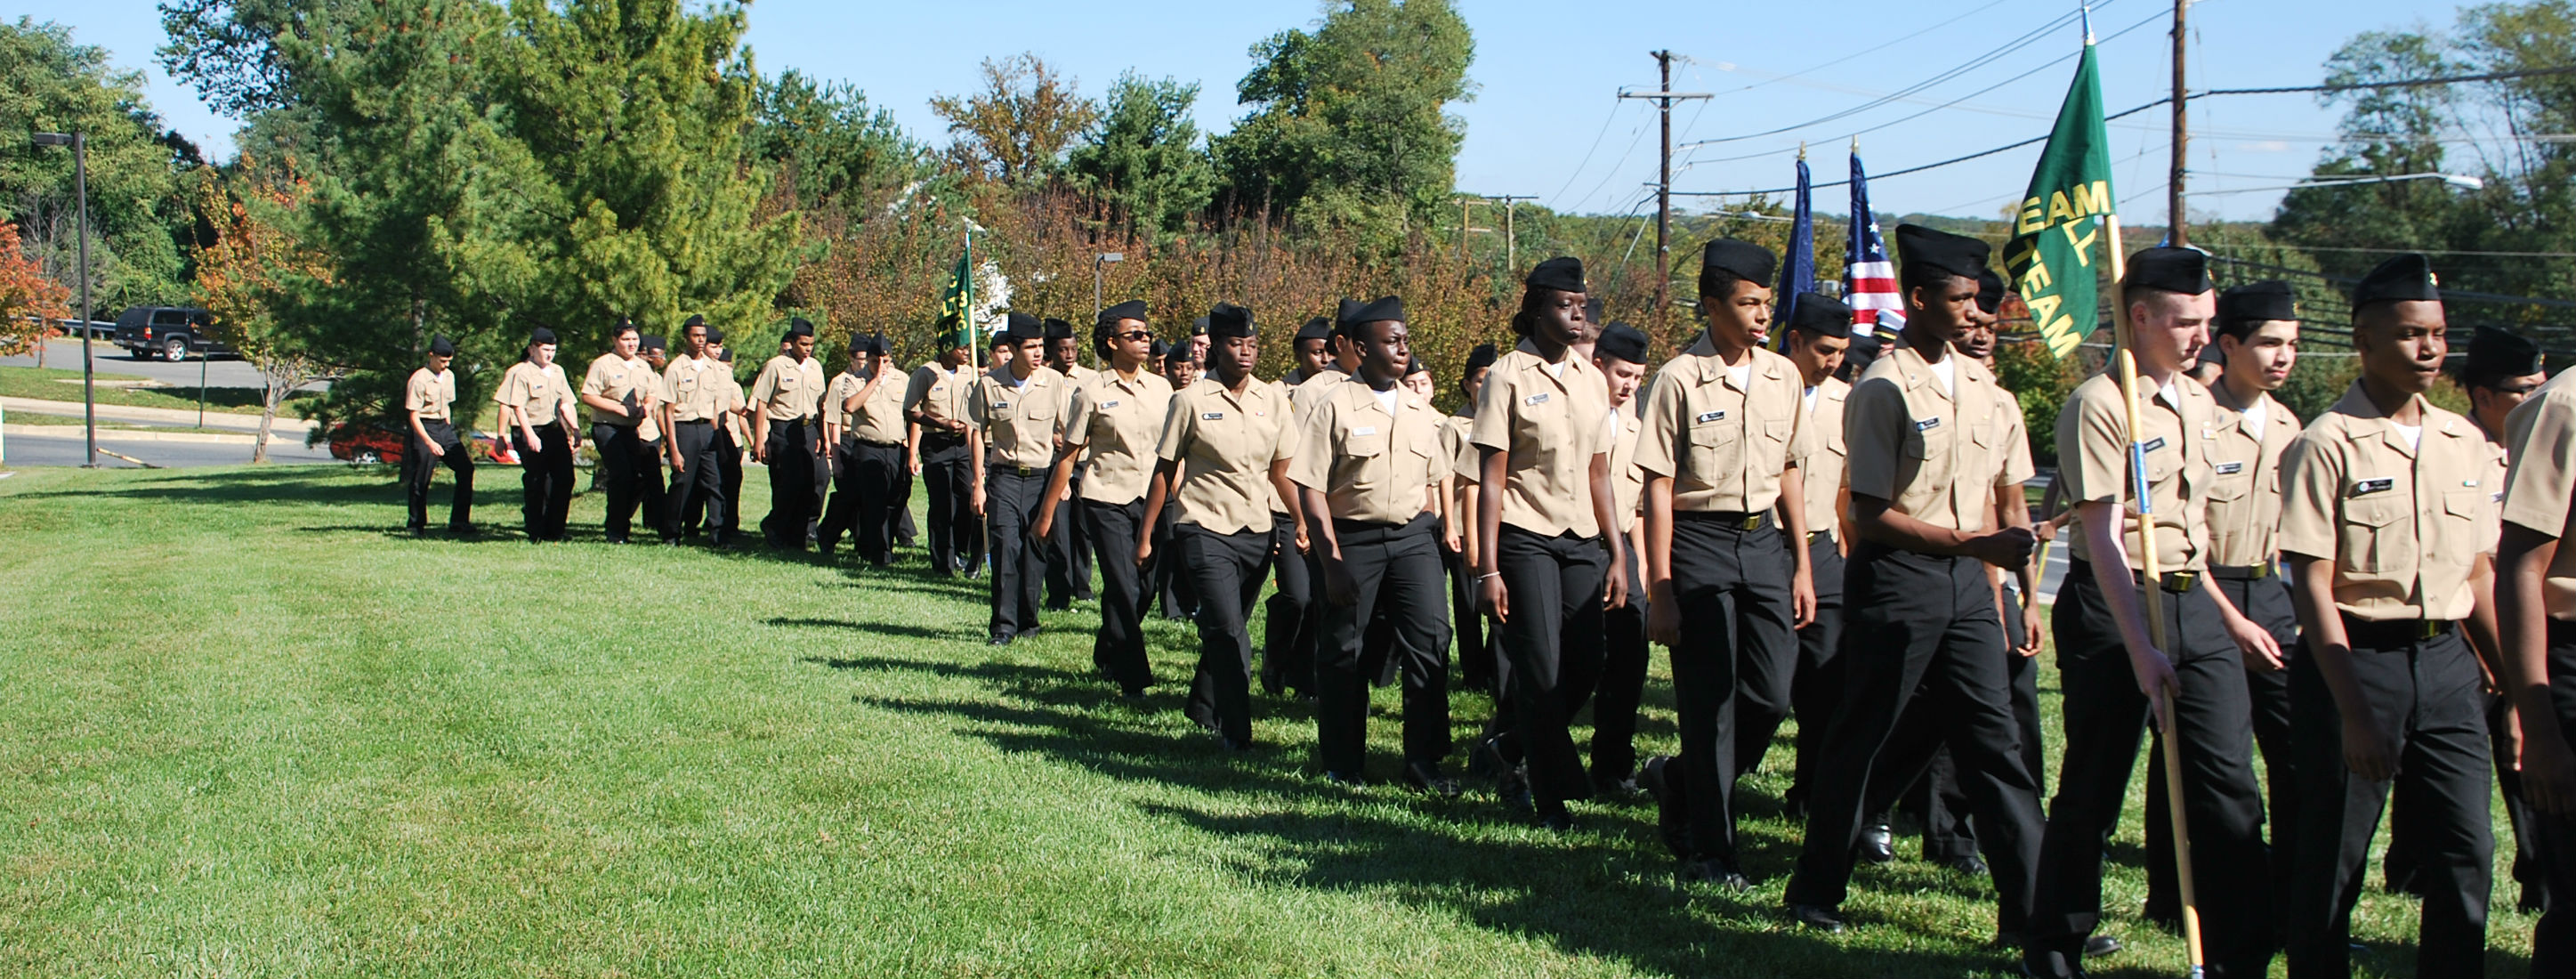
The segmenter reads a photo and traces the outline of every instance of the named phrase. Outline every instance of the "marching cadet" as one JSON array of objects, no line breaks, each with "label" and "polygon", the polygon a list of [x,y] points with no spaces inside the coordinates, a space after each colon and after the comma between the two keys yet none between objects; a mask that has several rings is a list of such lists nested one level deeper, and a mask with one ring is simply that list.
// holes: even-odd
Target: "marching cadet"
[{"label": "marching cadet", "polygon": [[1053,505],[1047,495],[1049,468],[1055,463],[1066,382],[1063,375],[1043,363],[1043,329],[1037,318],[1012,312],[1004,336],[1013,353],[1004,368],[988,372],[971,387],[968,407],[970,454],[976,464],[975,510],[985,518],[992,554],[990,645],[999,646],[1038,632],[1041,579],[1046,573],[1042,538],[1034,535],[1041,508]]},{"label": "marching cadet", "polygon": [[[1806,522],[1805,546],[1816,603],[1809,623],[1798,630],[1798,658],[1791,682],[1790,710],[1798,719],[1792,785],[1785,798],[1791,813],[1804,813],[1807,789],[1814,784],[1818,751],[1841,695],[1841,671],[1837,657],[1841,632],[1844,549],[1849,539],[1842,526],[1845,456],[1842,414],[1851,386],[1835,376],[1851,336],[1851,313],[1842,301],[1812,292],[1797,295],[1788,324],[1785,352],[1802,382],[1799,410],[1805,418],[1800,424],[1811,431],[1810,452],[1800,463],[1802,498],[1781,500],[1780,509],[1801,506]],[[1771,734],[1747,731],[1767,746]]]},{"label": "marching cadet", "polygon": [[1617,425],[1607,405],[1607,384],[1589,362],[1571,356],[1570,345],[1582,335],[1585,283],[1580,260],[1563,256],[1539,263],[1525,279],[1525,292],[1512,326],[1522,341],[1496,364],[1483,387],[1471,440],[1482,452],[1477,539],[1492,545],[1478,553],[1479,608],[1496,620],[1510,669],[1511,727],[1485,740],[1478,750],[1497,775],[1497,793],[1511,808],[1529,807],[1544,826],[1560,833],[1573,828],[1566,802],[1590,798],[1589,778],[1567,728],[1596,685],[1603,658],[1602,610],[1626,603],[1626,581],[1605,569],[1625,562],[1624,548],[1616,534],[1609,463]]},{"label": "marching cadet", "polygon": [[881,333],[852,337],[849,369],[834,378],[824,396],[824,441],[834,452],[835,489],[818,530],[819,551],[828,558],[844,532],[854,532],[856,553],[876,568],[891,564],[894,532],[895,489],[906,464],[902,389],[898,387],[887,341]]},{"label": "marching cadet", "polygon": [[647,380],[656,402],[639,422],[638,435],[642,449],[638,492],[639,510],[645,520],[655,522],[661,544],[675,544],[678,539],[676,526],[669,521],[668,490],[663,465],[668,429],[663,422],[662,387],[660,379],[670,363],[664,339],[659,335],[645,334],[639,337],[639,355],[648,370]]},{"label": "marching cadet", "polygon": [[[1071,484],[1055,494],[1050,534],[1045,534],[1047,569],[1044,606],[1049,610],[1065,610],[1074,601],[1094,601],[1092,548],[1082,522],[1074,517],[1075,499],[1082,495],[1079,473]],[[1049,317],[1042,322],[1046,363],[1067,379],[1062,392],[1068,417],[1072,394],[1099,373],[1079,363],[1077,340],[1068,321]]]},{"label": "marching cadet", "polygon": [[710,329],[709,339],[715,353],[716,369],[710,373],[717,383],[720,412],[719,466],[723,481],[721,528],[711,542],[722,548],[738,538],[741,522],[743,464],[753,442],[748,416],[750,411],[744,389],[734,372],[735,358],[731,349],[723,345],[725,336],[720,329]]},{"label": "marching cadet", "polygon": [[[655,412],[658,386],[649,365],[640,356],[640,334],[630,319],[612,328],[612,348],[590,363],[579,391],[579,401],[588,408],[592,419],[591,434],[599,455],[598,468],[606,489],[605,540],[613,545],[629,543],[633,518],[641,502],[642,469],[653,464],[642,442],[640,427]],[[646,523],[659,529],[657,514],[647,510]]]},{"label": "marching cadet", "polygon": [[983,562],[982,523],[973,509],[974,482],[968,452],[967,399],[977,375],[968,368],[973,353],[963,327],[941,335],[939,356],[912,373],[903,395],[903,409],[911,426],[907,438],[908,467],[922,479],[927,496],[929,552],[933,570],[943,576],[980,574]]},{"label": "marching cadet", "polygon": [[[1273,564],[1278,586],[1267,601],[1263,662],[1260,677],[1265,693],[1311,697],[1315,646],[1320,634],[1320,612],[1315,603],[1316,575],[1320,574],[1319,557],[1311,552],[1311,539],[1303,521],[1290,521],[1285,497],[1274,508]],[[1292,442],[1302,431],[1301,395],[1310,388],[1342,384],[1348,378],[1347,356],[1330,317],[1317,317],[1302,323],[1293,340],[1298,367],[1275,383],[1297,416],[1292,422]]]},{"label": "marching cadet", "polygon": [[1361,668],[1364,633],[1381,611],[1391,624],[1392,655],[1403,676],[1403,780],[1410,788],[1453,797],[1459,788],[1440,768],[1450,750],[1444,617],[1438,543],[1443,535],[1437,509],[1439,450],[1437,414],[1415,402],[1400,385],[1412,359],[1402,302],[1390,295],[1366,304],[1345,303],[1336,319],[1345,346],[1361,353],[1354,382],[1310,390],[1299,411],[1304,429],[1288,473],[1298,488],[1312,550],[1320,562],[1325,593],[1315,667],[1319,759],[1328,782],[1364,786],[1369,691]]},{"label": "marching cadet", "polygon": [[473,531],[470,518],[474,467],[471,455],[456,434],[450,414],[456,397],[455,376],[449,368],[455,354],[454,343],[442,335],[432,337],[422,366],[407,380],[404,405],[412,439],[403,456],[403,474],[409,505],[407,529],[416,536],[425,535],[428,492],[436,466],[445,464],[455,476],[448,527],[450,533],[467,534]]},{"label": "marching cadet", "polygon": [[1660,368],[1643,412],[1636,464],[1643,473],[1649,638],[1670,648],[1680,739],[1679,770],[1662,764],[1652,780],[1660,804],[1687,814],[1682,876],[1741,890],[1749,885],[1736,856],[1732,794],[1741,766],[1760,757],[1759,745],[1738,744],[1738,728],[1767,735],[1786,713],[1797,656],[1796,629],[1809,623],[1814,602],[1803,506],[1774,511],[1781,499],[1804,500],[1802,462],[1813,440],[1802,406],[1803,378],[1793,363],[1762,346],[1769,332],[1775,258],[1766,248],[1724,237],[1706,245],[1699,282],[1704,329],[1695,345]]},{"label": "marching cadet", "polygon": [[1646,550],[1641,522],[1645,474],[1635,463],[1642,427],[1636,395],[1646,376],[1647,335],[1622,321],[1602,326],[1595,335],[1591,360],[1605,378],[1609,405],[1619,426],[1610,461],[1617,534],[1622,537],[1624,564],[1613,572],[1625,578],[1630,602],[1605,611],[1605,658],[1595,703],[1590,775],[1595,791],[1607,795],[1628,795],[1638,791],[1634,739],[1650,658],[1645,619],[1646,588],[1641,568]]},{"label": "marching cadet", "polygon": [[1497,647],[1488,644],[1482,616],[1477,611],[1473,578],[1477,543],[1477,480],[1481,474],[1481,455],[1470,439],[1479,388],[1498,356],[1493,344],[1480,344],[1471,351],[1462,370],[1458,389],[1461,395],[1459,412],[1444,419],[1442,437],[1452,462],[1450,511],[1455,514],[1459,532],[1458,547],[1443,552],[1450,573],[1453,633],[1461,684],[1494,695],[1499,653]]},{"label": "marching cadet", "polygon": [[2428,259],[2411,253],[2384,261],[2359,281],[2352,298],[2352,341],[2362,372],[2352,388],[2293,442],[2283,457],[2279,547],[2289,556],[2306,655],[2291,660],[2294,737],[2303,802],[2286,932],[2290,976],[2348,975],[2350,919],[2373,832],[2393,786],[2417,821],[2416,876],[2423,893],[2415,969],[2418,976],[2482,975],[2492,847],[2482,672],[2460,625],[2492,638],[2486,523],[2496,514],[2486,481],[2493,452],[2468,420],[2426,402],[2447,350],[2445,313]]},{"label": "marching cadet", "polygon": [[1898,232],[1907,316],[1902,334],[1872,364],[1845,402],[1844,430],[1854,541],[1845,576],[1844,695],[1827,729],[1811,789],[1806,835],[1785,899],[1802,926],[1838,932],[1872,765],[1894,723],[1921,688],[1937,707],[1935,725],[1952,749],[1990,860],[1998,893],[1998,931],[2018,935],[2028,915],[2041,828],[2035,784],[2022,759],[2001,655],[2004,639],[1985,565],[2012,567],[2027,561],[2036,542],[2028,526],[1987,527],[1993,490],[2025,481],[2032,473],[2025,444],[2001,439],[2010,404],[1985,368],[1956,357],[1948,346],[1971,318],[1989,247],[1976,240],[1904,224]]},{"label": "marching cadet", "polygon": [[702,316],[692,315],[681,326],[682,354],[662,371],[661,422],[667,434],[665,449],[674,479],[664,523],[674,532],[694,523],[695,515],[704,512],[722,513],[725,490],[720,454],[723,393],[715,375],[724,369],[711,354],[710,331]]},{"label": "marching cadet", "polygon": [[803,551],[817,517],[818,478],[828,478],[828,461],[821,456],[821,400],[826,386],[823,366],[813,356],[815,340],[812,324],[800,317],[793,318],[782,339],[784,351],[766,362],[748,394],[753,408],[752,446],[755,460],[767,464],[772,495],[771,511],[762,524],[763,538],[770,548]]},{"label": "marching cadet", "polygon": [[[1179,509],[1173,540],[1181,566],[1195,584],[1200,655],[1187,715],[1217,734],[1228,751],[1250,748],[1251,646],[1246,621],[1263,583],[1275,536],[1270,525],[1281,506],[1296,507],[1296,492],[1287,472],[1296,446],[1293,413],[1280,386],[1253,378],[1259,352],[1251,311],[1220,302],[1209,313],[1208,377],[1176,391],[1169,401],[1156,447],[1157,463],[1143,514],[1146,524],[1155,522],[1168,504]],[[1134,557],[1140,564],[1154,555],[1150,536],[1138,541]]]},{"label": "marching cadet", "polygon": [[2519,777],[2525,802],[2532,808],[2549,900],[2532,936],[2531,975],[2565,976],[2576,969],[2576,890],[2576,753],[2571,753],[2569,734],[2576,731],[2576,553],[2560,548],[2576,527],[2576,470],[2576,372],[2563,371],[2528,395],[2507,417],[2506,439],[2511,461],[2502,503],[2496,592],[2505,664],[2501,682],[2512,698],[2520,729]]},{"label": "marching cadet", "polygon": [[[1165,510],[1153,524],[1153,550],[1155,555],[1150,568],[1154,592],[1160,596],[1160,612],[1166,619],[1185,620],[1196,614],[1197,600],[1194,583],[1183,567],[1172,537],[1179,509],[1172,507]],[[1203,356],[1192,352],[1201,348],[1186,342],[1170,349],[1160,370],[1175,391],[1186,389],[1203,375]],[[1208,317],[1199,317],[1194,324],[1192,336],[1202,339],[1206,336]]]},{"label": "marching cadet", "polygon": [[[1093,331],[1094,349],[1111,368],[1066,383],[1073,389],[1062,429],[1062,449],[1047,489],[1050,498],[1070,491],[1079,495],[1075,512],[1090,530],[1082,539],[1110,544],[1110,559],[1101,563],[1104,597],[1093,653],[1095,667],[1107,675],[1131,702],[1141,701],[1153,680],[1141,623],[1146,599],[1139,582],[1139,564],[1125,558],[1125,541],[1138,540],[1151,525],[1143,520],[1144,500],[1155,464],[1155,442],[1173,399],[1169,382],[1145,369],[1152,338],[1143,302],[1130,300],[1101,310]],[[1057,514],[1049,509],[1039,515],[1036,536],[1047,539]],[[1076,490],[1073,473],[1078,459],[1083,471]]]},{"label": "marching cadet", "polygon": [[[2188,780],[2182,788],[2211,973],[2230,976],[2262,976],[2270,955],[2260,792],[2255,784],[2244,661],[2253,657],[2277,663],[2277,644],[2259,625],[2248,619],[2210,582],[2205,502],[2215,477],[2208,453],[2217,439],[2217,409],[2207,390],[2184,373],[2197,356],[2217,307],[2202,251],[2157,246],[2131,257],[2123,284],[2140,391],[2124,392],[2114,371],[2103,371],[2077,387],[2059,415],[2055,435],[2076,529],[2053,620],[2063,687],[2064,756],[2041,851],[2038,886],[2024,948],[2026,969],[2036,976],[2081,975],[2085,944],[2100,920],[2103,849],[2126,796],[2141,733],[2169,702],[2176,729],[2155,732],[2156,751],[2179,747]],[[2148,495],[2137,532],[2127,530],[2123,502],[2138,483]],[[2161,588],[2161,635],[2153,635],[2141,588]],[[2143,548],[2157,548],[2161,578],[2142,582]]]},{"label": "marching cadet", "polygon": [[565,535],[565,523],[574,482],[574,455],[581,444],[573,414],[574,394],[560,365],[555,362],[557,340],[552,330],[540,326],[532,332],[522,361],[509,367],[493,397],[500,406],[500,424],[519,438],[516,450],[523,463],[523,521],[530,541],[561,541]]},{"label": "marching cadet", "polygon": [[[2287,662],[2298,657],[2297,619],[2287,581],[2276,573],[2280,493],[2279,459],[2301,430],[2300,420],[2270,394],[2285,383],[2298,357],[2299,321],[2289,284],[2273,279],[2224,290],[2218,296],[2212,356],[2200,361],[2219,365],[2209,391],[2217,407],[2216,437],[2207,452],[2214,479],[2208,494],[2209,575],[2224,598],[2274,639],[2281,659],[2243,658],[2252,736],[2264,762],[2270,844],[2270,898],[2275,909],[2288,906],[2293,844],[2300,806],[2291,736],[2291,703]],[[2148,877],[2147,919],[2179,927],[2180,913],[2169,820],[2153,818],[2168,811],[2161,765],[2149,767],[2146,836]]]}]

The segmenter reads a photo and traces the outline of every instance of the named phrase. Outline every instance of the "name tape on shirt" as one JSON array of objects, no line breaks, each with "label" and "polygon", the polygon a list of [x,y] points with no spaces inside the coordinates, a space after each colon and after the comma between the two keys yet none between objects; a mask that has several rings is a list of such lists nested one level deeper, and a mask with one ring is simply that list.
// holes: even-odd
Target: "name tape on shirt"
[{"label": "name tape on shirt", "polygon": [[1222,411],[1202,413],[1202,420],[1222,420],[1225,416]]},{"label": "name tape on shirt", "polygon": [[992,405],[993,411],[1008,410],[1011,406],[1010,402],[1004,401],[996,402]]},{"label": "name tape on shirt", "polygon": [[1694,423],[1708,423],[1723,420],[1728,413],[1723,409],[1696,415]]},{"label": "name tape on shirt", "polygon": [[2394,481],[2392,477],[2375,478],[2359,480],[2353,485],[2353,495],[2363,495],[2391,490],[2394,486]]},{"label": "name tape on shirt", "polygon": [[1928,431],[1928,430],[1939,427],[1941,420],[1938,416],[1917,421],[1914,426],[1918,432]]},{"label": "name tape on shirt", "polygon": [[2240,460],[2215,464],[2214,470],[2217,475],[2232,475],[2241,472],[2244,465]]},{"label": "name tape on shirt", "polygon": [[2162,435],[2148,442],[2142,447],[2142,451],[2152,453],[2160,450],[2166,446],[2166,440]]},{"label": "name tape on shirt", "polygon": [[1105,409],[1118,407],[1121,402],[1117,400],[1111,400],[1103,403],[1101,407]]},{"label": "name tape on shirt", "polygon": [[1550,397],[1549,393],[1541,392],[1530,396],[1524,399],[1524,405],[1536,405],[1544,403],[1548,401]]},{"label": "name tape on shirt", "polygon": [[1360,437],[1373,436],[1378,434],[1378,429],[1374,426],[1360,426],[1354,428],[1351,433],[1353,437]]}]

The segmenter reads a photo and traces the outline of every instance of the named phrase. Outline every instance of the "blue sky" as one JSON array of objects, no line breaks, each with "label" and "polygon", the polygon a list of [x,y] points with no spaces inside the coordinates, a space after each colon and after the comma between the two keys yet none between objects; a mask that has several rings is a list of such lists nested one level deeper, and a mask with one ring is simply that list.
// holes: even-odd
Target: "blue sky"
[{"label": "blue sky", "polygon": [[[1653,90],[1655,48],[1677,53],[1674,88],[1717,96],[1675,108],[1675,141],[1730,140],[1677,151],[1676,190],[1737,191],[1789,184],[1798,141],[1808,139],[1819,181],[1839,178],[1853,131],[1871,171],[1892,171],[2042,134],[2064,93],[2081,32],[2069,23],[1986,65],[1845,118],[1799,126],[1938,76],[2075,9],[2063,0],[1962,0],[1942,5],[1882,0],[1747,4],[1457,0],[1475,35],[1474,99],[1454,109],[1468,123],[1456,188],[1471,193],[1532,195],[1564,211],[1628,213],[1655,176],[1655,115],[1646,103],[1615,98],[1622,86]],[[1124,69],[1201,83],[1200,124],[1221,132],[1239,115],[1232,87],[1251,65],[1247,48],[1272,32],[1314,24],[1323,8],[1312,0],[906,3],[762,0],[751,7],[748,42],[763,73],[794,67],[816,77],[850,80],[927,142],[947,140],[926,100],[973,89],[979,59],[1034,50],[1096,95]],[[2448,26],[2458,4],[2399,0],[2203,0],[2190,8],[2193,88],[2316,84],[2325,58],[2358,31]],[[2188,161],[2194,191],[2276,186],[2304,174],[2333,134],[2337,113],[2307,94],[2197,99]],[[224,153],[235,122],[213,115],[151,62],[162,36],[155,6],[135,0],[20,0],[18,13],[72,25],[77,41],[108,47],[115,65],[147,72],[152,103],[180,131]],[[2093,4],[2108,106],[2113,112],[2160,97],[2169,86],[2169,2],[2110,0]],[[1942,169],[1872,182],[1878,210],[1990,216],[2024,188],[2037,146]],[[2133,224],[2163,221],[2168,117],[2161,108],[2112,123],[2116,189]],[[2195,195],[2194,215],[2268,218],[2278,192]],[[1848,202],[1839,189],[1819,192],[1819,210],[1842,211]],[[1797,126],[1787,133],[1743,139],[1743,134]]]}]

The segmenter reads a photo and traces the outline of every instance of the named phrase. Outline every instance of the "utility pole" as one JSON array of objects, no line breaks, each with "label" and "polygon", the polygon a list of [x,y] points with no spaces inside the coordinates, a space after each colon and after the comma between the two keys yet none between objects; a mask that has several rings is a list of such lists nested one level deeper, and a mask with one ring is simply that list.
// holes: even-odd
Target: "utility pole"
[{"label": "utility pole", "polygon": [[[2186,150],[2188,142],[2185,49],[2186,45],[2185,16],[2190,0],[2175,0],[2173,11],[2172,45],[2171,148],[2168,194],[2170,245],[2183,248],[2187,243],[2185,200]],[[2117,241],[2110,243],[2113,248],[2124,247]]]},{"label": "utility pole", "polygon": [[1521,200],[1535,200],[1534,195],[1486,195],[1489,201],[1500,200],[1506,208],[1506,220],[1504,233],[1506,240],[1506,274],[1517,274],[1515,219],[1517,202]]},{"label": "utility pole", "polygon": [[1654,325],[1659,336],[1665,332],[1670,272],[1669,252],[1672,142],[1670,112],[1673,100],[1710,98],[1708,93],[1679,93],[1671,91],[1670,70],[1674,54],[1667,49],[1649,52],[1659,62],[1659,90],[1652,93],[1620,93],[1620,98],[1654,99],[1658,104],[1660,121],[1658,196],[1655,307]]}]

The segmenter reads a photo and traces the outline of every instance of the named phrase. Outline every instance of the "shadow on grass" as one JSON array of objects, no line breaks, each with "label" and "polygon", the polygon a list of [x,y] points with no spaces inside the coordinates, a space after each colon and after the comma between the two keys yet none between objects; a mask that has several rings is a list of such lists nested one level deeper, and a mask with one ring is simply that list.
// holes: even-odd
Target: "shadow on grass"
[{"label": "shadow on grass", "polygon": [[[983,628],[944,628],[900,623],[870,622],[811,617],[770,617],[763,624],[775,627],[845,629],[873,635],[916,639],[962,641],[983,639]],[[808,657],[803,661],[838,669],[859,669],[858,661]]]}]

